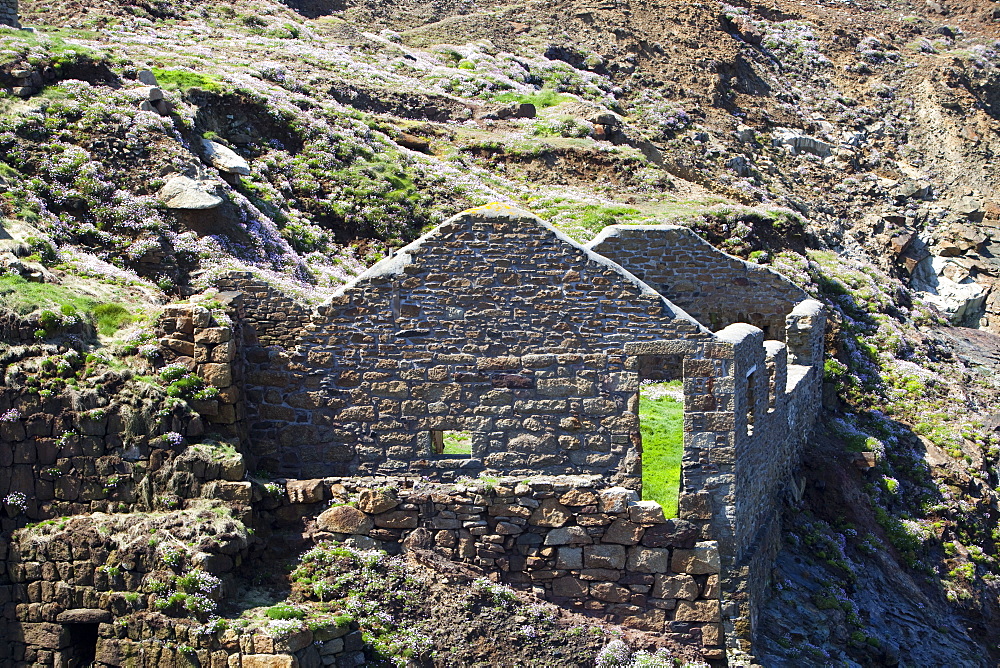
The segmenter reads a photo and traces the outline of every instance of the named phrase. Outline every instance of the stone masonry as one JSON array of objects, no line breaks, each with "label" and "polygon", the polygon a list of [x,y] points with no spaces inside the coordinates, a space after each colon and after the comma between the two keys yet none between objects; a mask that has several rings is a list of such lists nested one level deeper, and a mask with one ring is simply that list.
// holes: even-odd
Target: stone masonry
[{"label": "stone masonry", "polygon": [[[360,276],[315,313],[292,347],[248,350],[248,416],[253,454],[268,468],[293,477],[305,468],[326,475],[415,473],[445,477],[489,471],[515,474],[600,474],[629,487],[639,486],[639,436],[635,405],[640,378],[639,360],[626,354],[623,346],[632,340],[682,340],[686,356],[706,357],[712,333],[618,266],[590,252],[532,216],[505,208],[485,208],[457,216]],[[473,456],[460,459],[438,455],[432,448],[431,431],[471,431]],[[248,298],[245,312],[258,314],[263,306]],[[250,322],[259,339],[267,334]]]},{"label": "stone masonry", "polygon": [[234,335],[230,313],[239,318],[240,295],[221,293],[216,297],[221,297],[225,303],[219,302],[221,309],[216,313],[198,304],[178,304],[167,306],[157,323],[160,348],[167,361],[182,365],[205,381],[206,385],[218,390],[215,398],[190,403],[204,420],[216,430],[228,435],[238,435],[237,424],[243,417],[243,405],[241,395],[243,365],[237,359],[237,334]]},{"label": "stone masonry", "polygon": [[18,0],[0,0],[0,24],[17,28],[20,28],[18,8]]},{"label": "stone masonry", "polygon": [[[821,305],[771,270],[723,254],[686,229],[673,226],[613,227],[585,249],[528,213],[493,204],[461,213],[359,276],[311,314],[306,323],[283,302],[269,308],[270,292],[242,275],[229,275],[220,286],[246,292],[247,419],[251,453],[257,464],[293,478],[304,472],[323,475],[415,475],[452,481],[458,474],[599,475],[609,484],[641,488],[641,437],[636,413],[641,380],[684,378],[684,450],[679,516],[697,527],[700,540],[716,541],[720,558],[721,621],[730,652],[749,652],[758,606],[780,538],[780,509],[803,442],[819,409],[825,317]],[[471,431],[472,457],[438,455],[434,435],[451,430]],[[718,331],[714,334],[664,296],[676,297]]]},{"label": "stone masonry", "polygon": [[679,519],[666,519],[658,503],[639,500],[637,492],[620,487],[604,488],[598,476],[544,477],[502,478],[485,485],[482,481],[446,485],[391,478],[345,478],[311,482],[324,484],[334,499],[351,505],[335,505],[318,516],[316,539],[349,540],[359,547],[384,549],[392,553],[415,548],[431,549],[452,560],[474,564],[491,577],[578,612],[602,617],[629,627],[673,635],[679,641],[702,645],[709,656],[723,657],[724,640],[720,609],[720,560],[716,542],[700,540],[696,525]]},{"label": "stone masonry", "polygon": [[[279,528],[317,515],[315,537],[390,550],[428,548],[567,607],[702,643],[716,659],[751,653],[756,616],[780,542],[780,514],[808,432],[820,407],[825,317],[821,306],[774,273],[719,253],[682,227],[613,228],[586,249],[528,213],[497,205],[464,212],[362,274],[321,307],[309,310],[243,272],[222,277],[221,292],[168,307],[156,326],[163,361],[181,364],[219,390],[186,407],[152,421],[140,392],[111,405],[99,394],[47,398],[21,390],[0,393],[0,412],[13,411],[17,420],[0,422],[0,494],[24,492],[30,519],[82,516],[46,544],[12,535],[14,514],[1,520],[0,635],[13,641],[0,647],[0,665],[64,665],[73,660],[73,624],[98,625],[102,665],[131,665],[168,641],[193,648],[201,664],[262,665],[254,656],[272,654],[289,665],[355,665],[361,636],[354,630],[323,630],[326,655],[310,646],[278,648],[254,637],[191,637],[190,629],[146,623],[143,602],[124,596],[149,567],[141,558],[101,571],[101,523],[195,499],[229,504],[241,517]],[[678,519],[666,518],[657,503],[640,501],[642,444],[637,412],[641,381],[683,378],[684,448]],[[45,353],[81,367],[84,359],[52,344],[11,347],[7,374],[13,388],[24,385],[22,360]],[[240,446],[224,455],[172,444],[176,433],[194,439],[209,430]],[[285,477],[285,498],[262,500],[262,486],[243,479],[247,470],[269,469]],[[443,431],[471,432],[472,456],[442,455],[436,446]],[[223,578],[238,564],[242,549],[209,556]],[[715,333],[663,296],[665,292],[691,298],[690,309],[711,323]],[[31,324],[12,321],[3,325],[3,337],[19,343]],[[111,392],[127,380],[109,373],[103,384]],[[75,534],[90,536],[77,555]],[[510,476],[488,484],[474,475]],[[108,614],[129,618],[128,624],[110,624]],[[157,655],[161,666],[183,660]]]},{"label": "stone masonry", "polygon": [[665,226],[608,226],[587,247],[613,260],[714,331],[738,322],[748,323],[763,330],[767,339],[783,339],[786,317],[794,305],[808,298],[805,292],[771,269],[722,253],[687,227]]}]

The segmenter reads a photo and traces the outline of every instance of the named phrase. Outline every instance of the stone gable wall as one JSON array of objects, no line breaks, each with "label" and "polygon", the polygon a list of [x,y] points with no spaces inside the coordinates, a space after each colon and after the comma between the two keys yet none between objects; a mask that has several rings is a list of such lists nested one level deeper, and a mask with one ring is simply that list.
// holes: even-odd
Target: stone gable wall
[{"label": "stone gable wall", "polygon": [[[706,354],[697,344],[713,339],[707,330],[614,264],[583,249],[534,217],[507,209],[479,209],[459,216],[370,270],[317,311],[292,349],[248,351],[250,434],[256,456],[281,474],[296,475],[306,467],[322,474],[426,472],[473,473],[483,469],[515,474],[610,474],[615,481],[635,487],[638,483],[637,361],[624,354],[623,347],[629,341],[673,339],[693,343],[689,356]],[[430,430],[471,430],[473,457],[461,459],[433,456],[429,438]],[[249,299],[246,313],[257,312]]]},{"label": "stone gable wall", "polygon": [[0,0],[0,24],[11,26],[16,28],[20,28],[18,8],[18,0]]},{"label": "stone gable wall", "polygon": [[771,269],[728,255],[714,247],[687,227],[665,226],[610,226],[589,244],[588,248],[614,261],[715,332],[737,322],[749,323],[764,330],[766,339],[784,339],[785,318],[796,304],[809,298],[805,292]]}]

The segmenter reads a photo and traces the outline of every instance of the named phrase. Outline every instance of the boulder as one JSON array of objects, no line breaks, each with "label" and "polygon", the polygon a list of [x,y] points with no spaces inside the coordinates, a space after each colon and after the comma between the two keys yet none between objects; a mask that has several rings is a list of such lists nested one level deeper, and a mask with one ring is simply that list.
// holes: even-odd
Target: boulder
[{"label": "boulder", "polygon": [[138,80],[145,85],[150,86],[159,86],[156,78],[152,71],[148,70],[140,70],[137,75]]},{"label": "boulder", "polygon": [[787,146],[793,149],[794,153],[807,152],[824,158],[832,155],[833,145],[826,142],[815,137],[803,134],[795,130],[789,129],[775,131],[772,140],[772,145],[776,147]]},{"label": "boulder", "polygon": [[224,145],[207,139],[202,139],[202,145],[205,155],[206,160],[215,167],[221,171],[228,174],[247,175],[251,173],[250,167],[246,160]]},{"label": "boulder", "polygon": [[216,182],[204,180],[196,180],[186,176],[179,175],[169,178],[158,195],[161,200],[169,209],[194,210],[205,210],[215,208],[222,204],[223,199],[214,193]]},{"label": "boulder", "polygon": [[[929,256],[915,266],[911,278],[910,284],[912,288],[925,293],[922,297],[942,310],[954,325],[977,325],[984,308],[989,291],[986,287],[976,282],[963,271],[963,267],[947,257]],[[962,279],[960,283],[952,280],[949,276]]]},{"label": "boulder", "polygon": [[350,534],[367,535],[374,527],[374,521],[364,513],[354,507],[346,505],[332,507],[320,514],[317,519],[317,527],[322,531]]}]

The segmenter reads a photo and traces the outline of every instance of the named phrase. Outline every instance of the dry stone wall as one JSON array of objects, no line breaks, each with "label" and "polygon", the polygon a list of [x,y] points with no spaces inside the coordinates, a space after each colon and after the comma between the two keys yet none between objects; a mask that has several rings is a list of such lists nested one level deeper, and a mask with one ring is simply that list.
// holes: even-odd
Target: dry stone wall
[{"label": "dry stone wall", "polygon": [[714,331],[738,322],[749,323],[763,330],[767,339],[784,339],[785,319],[795,304],[809,298],[806,293],[769,268],[747,262],[719,251],[688,228],[677,226],[608,226],[588,245],[590,249],[613,260]]},{"label": "dry stone wall", "polygon": [[345,541],[364,549],[378,548],[394,553],[416,548],[434,550],[446,558],[480,567],[487,576],[579,612],[598,616],[627,626],[672,635],[679,641],[702,645],[710,657],[722,658],[725,647],[720,609],[720,561],[716,542],[700,540],[696,526],[683,520],[665,518],[661,507],[655,502],[641,501],[634,490],[604,487],[600,476],[538,477],[528,479],[501,478],[486,484],[479,480],[452,485],[429,483],[412,478],[354,477],[307,481],[289,481],[285,503],[291,504],[303,489],[322,489],[325,497],[340,502],[318,516],[312,539]]},{"label": "dry stone wall", "polygon": [[[487,470],[509,473],[610,474],[616,481],[636,488],[639,481],[639,438],[635,404],[639,381],[638,362],[622,352],[627,341],[674,339],[691,342],[690,356],[705,354],[696,344],[713,338],[707,330],[619,267],[581,247],[529,214],[503,207],[476,209],[459,215],[365,273],[316,312],[292,348],[247,350],[250,435],[256,457],[280,473],[293,476],[307,468],[323,474],[424,472],[450,475]],[[460,459],[435,454],[431,431],[471,431],[473,456]],[[264,310],[247,299],[246,310],[260,341],[267,336],[266,325],[251,318]]]},{"label": "dry stone wall", "polygon": [[216,287],[223,292],[237,291],[241,294],[242,318],[253,323],[255,327],[246,333],[250,344],[265,347],[269,346],[294,347],[310,319],[310,312],[303,305],[247,272],[230,272],[216,281]]},{"label": "dry stone wall", "polygon": [[221,307],[216,313],[200,304],[176,304],[167,306],[158,321],[156,331],[162,353],[168,362],[182,365],[199,377],[210,387],[215,389],[215,397],[191,401],[191,405],[213,429],[231,435],[238,435],[237,423],[243,419],[242,384],[244,366],[238,356],[239,331],[234,332],[233,320],[240,321],[240,295],[219,293],[212,300]]},{"label": "dry stone wall", "polygon": [[[149,593],[149,581],[164,578],[162,559],[156,548],[148,544],[148,517],[116,516],[146,531],[131,548],[123,550],[116,532],[123,523],[108,515],[64,520],[61,527],[28,529],[16,533],[5,555],[8,584],[0,586],[0,600],[5,601],[0,627],[5,642],[0,644],[0,667],[31,666],[55,666],[92,665],[100,667],[139,666],[181,667],[194,665],[224,668],[256,667],[279,668],[334,666],[349,668],[363,664],[363,640],[355,622],[341,627],[331,622],[276,638],[264,632],[238,629],[207,632],[195,620],[174,618],[155,610],[156,595]],[[200,542],[199,568],[222,578],[222,595],[232,595],[234,584],[229,576],[246,555],[246,541],[228,532]],[[205,520],[192,513],[182,519],[187,524]],[[172,517],[157,519],[158,526],[170,526]]]}]

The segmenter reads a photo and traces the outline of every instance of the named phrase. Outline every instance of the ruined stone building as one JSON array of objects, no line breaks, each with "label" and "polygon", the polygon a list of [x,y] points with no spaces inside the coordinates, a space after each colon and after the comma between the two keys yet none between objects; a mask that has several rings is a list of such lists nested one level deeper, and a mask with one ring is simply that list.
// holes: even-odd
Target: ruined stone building
[{"label": "ruined stone building", "polygon": [[[820,304],[773,270],[723,254],[685,227],[674,226],[611,226],[585,248],[530,214],[496,204],[464,212],[369,269],[311,314],[246,275],[230,275],[219,288],[243,292],[244,321],[259,343],[247,349],[247,423],[254,458],[284,475],[419,475],[448,481],[457,475],[597,475],[618,486],[641,489],[641,439],[637,413],[639,385],[646,380],[684,379],[684,453],[679,515],[700,526],[703,538],[717,541],[732,592],[742,603],[728,609],[728,616],[749,626],[779,541],[779,508],[803,440],[820,408],[825,317]],[[437,454],[441,433],[453,430],[472,432],[471,457]]]},{"label": "ruined stone building", "polygon": [[[191,402],[196,413],[171,411],[156,430],[138,430],[142,393],[102,400],[100,393],[42,396],[27,386],[0,393],[0,494],[21,493],[24,509],[7,507],[0,535],[0,638],[0,665],[188,665],[178,646],[195,653],[202,665],[357,666],[363,659],[358,628],[303,631],[292,646],[247,630],[246,635],[199,634],[183,619],[157,613],[149,575],[165,566],[149,536],[167,522],[198,548],[191,561],[236,590],[250,541],[239,525],[264,533],[293,526],[397,553],[413,540],[571,609],[701,644],[714,659],[751,651],[756,618],[780,541],[780,514],[806,436],[819,410],[825,317],[819,304],[774,271],[723,254],[683,226],[612,226],[585,248],[528,213],[497,204],[463,212],[369,269],[313,310],[243,272],[219,279],[216,312],[196,303],[169,305],[157,324],[163,360],[182,364],[219,390],[213,398]],[[642,381],[683,380],[684,444],[678,518],[666,518],[656,502],[640,501],[643,450],[637,406]],[[17,322],[1,328],[11,364],[28,364],[32,326]],[[439,446],[449,430],[471,434],[471,455],[446,455]],[[195,446],[206,432],[230,435],[232,450]],[[276,497],[248,472],[271,470]],[[365,518],[348,526],[336,520],[344,512]],[[221,521],[205,504],[233,509]],[[105,383],[127,382],[111,373]]]}]

